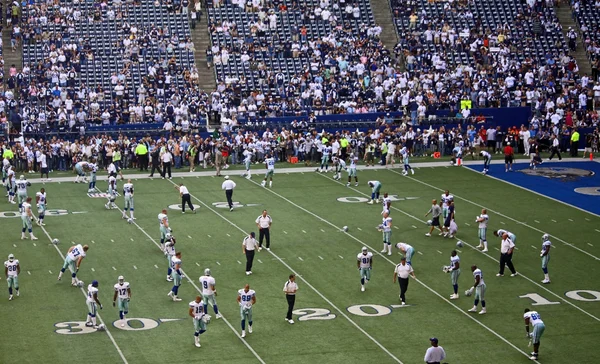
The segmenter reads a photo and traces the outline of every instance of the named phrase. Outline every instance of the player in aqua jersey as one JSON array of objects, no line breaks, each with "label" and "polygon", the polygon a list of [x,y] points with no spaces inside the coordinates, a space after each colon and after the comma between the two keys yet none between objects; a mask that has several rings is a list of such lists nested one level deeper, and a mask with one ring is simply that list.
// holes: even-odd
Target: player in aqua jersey
[{"label": "player in aqua jersey", "polygon": [[482,252],[487,252],[488,250],[487,237],[486,239],[487,233],[487,228],[489,217],[486,209],[482,209],[481,214],[476,217],[476,223],[478,223],[478,235],[480,243],[478,247],[479,249],[483,248]]},{"label": "player in aqua jersey", "polygon": [[467,311],[469,312],[477,312],[477,306],[480,301],[482,308],[479,314],[486,314],[486,304],[485,297],[486,285],[483,279],[483,274],[481,270],[475,264],[470,268],[473,273],[474,280],[474,284],[469,290],[464,293],[469,297],[475,290],[475,295],[474,304],[472,308]]},{"label": "player in aqua jersey", "polygon": [[253,323],[252,316],[252,308],[256,301],[256,295],[254,290],[251,290],[249,284],[246,284],[244,288],[239,290],[238,293],[237,301],[240,306],[241,325],[242,331],[241,336],[243,339],[246,335],[245,326],[246,328],[246,320],[248,323],[248,332],[252,334],[252,327]]},{"label": "player in aqua jersey", "polygon": [[31,183],[26,180],[24,175],[21,175],[18,181],[16,182],[17,194],[19,208],[21,211],[23,203],[27,200],[28,196],[27,187],[31,186]]},{"label": "player in aqua jersey", "polygon": [[16,204],[16,202],[14,201],[16,189],[16,174],[12,167],[12,166],[8,168],[7,175],[7,183],[8,201],[12,204]]},{"label": "player in aqua jersey", "polygon": [[[540,314],[535,311],[531,311],[528,309],[524,309],[524,317],[526,328],[526,334],[528,339],[529,337],[533,346],[533,351],[530,358],[532,360],[538,360],[539,350],[540,344],[540,340],[545,330],[545,325],[541,318]],[[530,324],[533,329],[530,334]]]},{"label": "player in aqua jersey", "polygon": [[552,244],[549,238],[550,238],[548,234],[544,234],[542,237],[542,252],[541,250],[540,256],[542,259],[542,269],[544,273],[544,279],[541,283],[546,284],[550,283],[550,280],[548,272],[548,265],[550,257],[549,254]]},{"label": "player in aqua jersey", "polygon": [[493,231],[493,235],[497,237],[502,237],[505,232],[514,244],[516,244],[516,235],[509,231],[503,229],[499,229],[495,231]]},{"label": "player in aqua jersey", "polygon": [[341,178],[341,174],[342,170],[346,170],[346,162],[342,159],[337,157],[333,157],[334,173],[333,179],[339,181]]},{"label": "player in aqua jersey", "polygon": [[407,148],[403,147],[400,151],[401,156],[402,154],[404,169],[402,173],[405,176],[407,176],[409,169],[414,176],[415,171],[412,168],[409,163],[409,152]]},{"label": "player in aqua jersey", "polygon": [[96,318],[97,314],[97,307],[103,308],[98,298],[98,289],[99,283],[95,279],[88,287],[87,291],[86,302],[88,309],[88,314],[85,326],[92,327],[98,329]]},{"label": "player in aqua jersey", "polygon": [[111,175],[108,179],[108,192],[107,190],[108,196],[108,200],[104,207],[107,209],[111,209],[118,208],[116,204],[115,203],[117,192],[117,180],[115,176]]},{"label": "player in aqua jersey", "polygon": [[453,288],[454,294],[450,295],[450,299],[459,299],[458,289],[459,289],[458,283],[458,279],[461,273],[460,268],[460,258],[457,254],[456,250],[451,251],[450,265],[448,268],[447,272],[449,272],[451,276],[451,281]]},{"label": "player in aqua jersey", "polygon": [[96,188],[96,183],[98,167],[97,164],[92,161],[93,162],[88,164],[88,168],[90,172],[90,179],[88,189],[88,193],[92,193],[95,192]]},{"label": "player in aqua jersey", "polygon": [[172,260],[176,253],[176,251],[175,247],[176,241],[174,237],[171,233],[167,233],[165,237],[165,246],[164,253],[168,260],[168,270],[167,274],[166,281],[171,282],[173,281],[173,278],[171,277],[172,273]]},{"label": "player in aqua jersey", "polygon": [[388,252],[388,255],[392,255],[391,234],[392,236],[392,219],[389,215],[389,212],[383,212],[382,224],[377,227],[383,234],[383,250],[380,252],[383,253]]},{"label": "player in aqua jersey", "polygon": [[169,226],[168,218],[166,209],[163,209],[161,213],[158,214],[159,228],[161,236],[160,240],[161,250],[164,251],[165,249],[165,241],[167,234],[171,232],[172,231],[170,227]]},{"label": "player in aqua jersey", "polygon": [[368,185],[372,188],[371,200],[367,202],[369,203],[367,204],[379,203],[379,201],[380,191],[382,186],[380,182],[378,181],[368,181]]},{"label": "player in aqua jersey", "polygon": [[5,275],[7,278],[9,296],[9,300],[13,300],[13,289],[15,290],[16,296],[20,296],[18,277],[20,273],[20,266],[19,261],[15,258],[13,254],[8,254],[8,260],[4,262],[5,271]]},{"label": "player in aqua jersey", "polygon": [[251,179],[251,174],[250,167],[252,163],[253,152],[249,149],[247,149],[243,151],[244,160],[243,161],[245,168],[245,173],[241,176],[243,176],[248,179]]},{"label": "player in aqua jersey", "polygon": [[181,258],[181,252],[176,252],[175,256],[171,258],[171,276],[173,279],[173,286],[171,290],[168,295],[174,302],[178,302],[182,300],[178,296],[178,290],[181,284],[181,281],[184,276],[181,270],[182,263]]},{"label": "player in aqua jersey", "polygon": [[206,316],[205,309],[206,305],[203,306],[202,297],[197,295],[195,300],[189,303],[189,316],[193,317],[194,329],[194,338],[196,347],[201,347],[199,337],[202,333],[206,332],[206,323],[208,320]]},{"label": "player in aqua jersey", "polygon": [[82,261],[86,256],[86,254],[89,248],[88,245],[83,245],[79,244],[70,247],[68,251],[62,268],[58,276],[58,280],[61,280],[62,276],[67,268],[72,272],[72,286],[77,286],[79,281],[76,276],[79,269]]},{"label": "player in aqua jersey", "polygon": [[78,183],[80,183],[80,179],[82,180],[81,182],[86,182],[87,180],[86,173],[89,169],[88,166],[88,162],[82,161],[75,164],[75,171],[77,175],[76,180],[73,182]]},{"label": "player in aqua jersey", "polygon": [[275,166],[275,160],[269,152],[265,160],[265,165],[267,169],[267,171],[263,180],[261,183],[261,186],[265,187],[268,179],[270,179],[269,183],[269,187],[272,187],[273,177]]},{"label": "player in aqua jersey", "polygon": [[404,255],[406,259],[406,263],[410,265],[412,265],[412,258],[415,252],[414,248],[410,245],[402,242],[396,244],[396,246]]},{"label": "player in aqua jersey", "polygon": [[134,186],[129,178],[127,182],[123,186],[124,203],[123,214],[123,219],[127,219],[127,211],[129,211],[131,220],[137,219],[134,216]]},{"label": "player in aqua jersey", "polygon": [[324,170],[327,174],[329,167],[329,163],[332,150],[332,148],[329,143],[330,142],[326,142],[322,147],[322,156],[321,161],[320,168],[315,171],[320,172],[321,172],[321,174]]},{"label": "player in aqua jersey", "polygon": [[491,162],[491,158],[492,158],[491,154],[486,151],[480,151],[479,155],[483,157],[484,159],[484,165],[482,173],[484,174],[484,175],[488,173],[490,164]]},{"label": "player in aqua jersey", "polygon": [[28,196],[27,199],[22,205],[21,213],[22,225],[22,231],[21,238],[22,240],[26,239],[26,231],[28,231],[30,235],[30,240],[39,240],[34,235],[32,231],[32,221],[34,218],[33,213],[31,209],[31,205],[32,199]]},{"label": "player in aqua jersey", "polygon": [[350,186],[352,177],[354,177],[355,181],[355,186],[358,186],[357,169],[357,165],[359,158],[357,157],[352,153],[350,155],[349,162],[350,160],[350,165],[348,169],[348,181],[346,185],[348,187]]},{"label": "player in aqua jersey", "polygon": [[363,247],[361,252],[357,256],[357,266],[360,274],[361,282],[361,291],[364,292],[365,290],[365,286],[369,281],[371,277],[372,261],[373,257],[373,253],[369,252],[368,251],[367,247]]},{"label": "player in aqua jersey", "polygon": [[121,327],[124,327],[126,322],[126,316],[129,310],[129,304],[131,297],[131,293],[130,286],[129,282],[125,282],[123,276],[119,276],[118,281],[114,286],[113,307],[117,306],[118,301],[119,316],[121,321]]},{"label": "player in aqua jersey", "polygon": [[204,304],[204,312],[208,314],[208,304],[212,304],[217,320],[223,316],[219,313],[215,297],[217,294],[216,287],[215,278],[211,276],[211,272],[208,268],[204,270],[204,275],[199,278],[200,283],[202,287],[202,296]]},{"label": "player in aqua jersey", "polygon": [[36,194],[36,204],[38,211],[38,218],[37,225],[40,226],[45,226],[44,221],[45,214],[46,210],[47,198],[46,193],[44,188],[43,188],[38,192]]}]

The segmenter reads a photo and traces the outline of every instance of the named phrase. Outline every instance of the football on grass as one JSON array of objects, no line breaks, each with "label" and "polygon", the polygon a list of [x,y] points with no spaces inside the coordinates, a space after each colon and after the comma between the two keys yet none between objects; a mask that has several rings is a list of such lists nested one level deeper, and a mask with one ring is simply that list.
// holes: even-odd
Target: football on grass
[{"label": "football on grass", "polygon": [[56,239],[56,238],[52,240],[52,244],[56,245],[59,244],[59,239]]},{"label": "football on grass", "polygon": [[462,248],[464,246],[463,242],[459,240],[460,241],[457,241],[456,245],[458,248]]}]

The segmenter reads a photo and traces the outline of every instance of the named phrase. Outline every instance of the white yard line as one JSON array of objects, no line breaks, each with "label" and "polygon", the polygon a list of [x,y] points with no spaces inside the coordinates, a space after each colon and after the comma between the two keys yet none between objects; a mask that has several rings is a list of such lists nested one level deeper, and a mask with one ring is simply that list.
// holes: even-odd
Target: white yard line
[{"label": "white yard line", "polygon": [[[358,330],[368,338],[393,359],[396,363],[403,364],[401,360],[399,359],[386,348],[383,345],[367,332],[346,314],[346,312],[337,306],[312,285],[281,258],[270,250],[270,254],[283,265],[293,273],[318,295]],[[190,193],[190,196],[218,216],[227,222],[245,235],[249,235],[247,232],[234,223],[207,204]],[[259,186],[261,185],[251,180],[247,180]],[[335,227],[339,230],[341,228]],[[268,189],[266,190],[270,191],[272,190]]]},{"label": "white yard line", "polygon": [[[565,299],[562,296],[555,293],[544,286],[529,278],[519,272],[519,276],[527,280],[536,286],[549,293],[562,301],[567,304],[599,322],[600,322],[600,318],[597,317],[590,313],[586,311],[580,307]],[[391,208],[415,220],[419,221],[424,224],[426,224],[426,222],[417,217],[406,212],[393,206]],[[455,237],[456,240],[461,240],[465,244],[475,250],[480,251],[475,246],[468,244],[465,240],[459,239]],[[500,263],[497,259],[486,253],[481,253],[490,259],[494,261]],[[359,190],[352,188],[351,189],[358,193],[368,197],[369,196]],[[566,244],[570,246],[572,244]],[[282,196],[282,198],[286,198]],[[319,219],[323,219],[319,217]],[[311,212],[308,213],[312,214]]]},{"label": "white yard line", "polygon": [[[484,206],[460,196],[453,194],[455,198],[457,198],[478,207],[487,209],[488,213],[490,212],[509,220],[543,234],[547,232],[522,222],[518,220],[494,210],[487,208]],[[591,214],[600,217],[600,215],[597,215],[590,212],[555,199],[539,193],[522,187],[512,183],[504,181],[498,178],[488,175],[488,177],[493,178],[499,181],[507,183],[514,186],[561,203]],[[600,258],[561,239],[554,235],[548,234],[556,240],[585,254],[600,262]],[[412,177],[407,176],[407,178],[413,181],[429,187],[436,190],[444,192],[444,190],[428,183],[419,180]],[[400,175],[401,173],[391,170],[388,171]],[[479,173],[469,168],[467,170]],[[572,222],[574,220],[568,219]]]}]

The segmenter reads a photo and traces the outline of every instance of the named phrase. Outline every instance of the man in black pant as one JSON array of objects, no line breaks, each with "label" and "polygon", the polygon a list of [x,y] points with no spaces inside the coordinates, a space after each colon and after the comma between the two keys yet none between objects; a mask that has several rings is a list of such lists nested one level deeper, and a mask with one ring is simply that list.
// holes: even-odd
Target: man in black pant
[{"label": "man in black pant", "polygon": [[272,222],[271,217],[267,214],[267,210],[263,210],[262,214],[255,221],[259,230],[259,252],[262,246],[263,239],[266,239],[266,249],[270,252],[270,229]]},{"label": "man in black pant", "polygon": [[230,211],[233,211],[233,203],[232,199],[233,191],[236,186],[235,182],[234,182],[229,179],[229,175],[224,177],[225,181],[222,184],[222,189],[225,190],[228,204]]},{"label": "man in black pant", "polygon": [[558,156],[559,160],[563,160],[562,159],[560,152],[560,148],[559,147],[560,143],[556,135],[553,134],[552,136],[551,143],[552,143],[550,148],[551,150],[551,154],[549,158],[549,160],[553,160],[551,159],[556,155]]},{"label": "man in black pant", "polygon": [[161,174],[164,180],[167,175],[168,172],[168,179],[172,179],[171,173],[171,169],[173,157],[171,153],[168,149],[165,148],[165,150],[161,157],[162,162],[163,166],[163,170]]},{"label": "man in black pant", "polygon": [[192,203],[191,202],[191,196],[188,191],[187,187],[182,184],[179,185],[174,187],[179,191],[181,199],[182,214],[185,214],[185,211],[186,203],[195,215],[196,211]]},{"label": "man in black pant", "polygon": [[406,257],[403,256],[401,259],[401,263],[396,266],[394,273],[393,280],[395,284],[397,278],[400,286],[400,295],[399,295],[402,305],[406,305],[406,299],[405,295],[408,288],[409,276],[415,277],[414,271],[411,265],[406,263]]},{"label": "man in black pant", "polygon": [[283,290],[285,292],[286,298],[288,305],[288,309],[285,320],[291,324],[295,324],[292,318],[292,314],[295,302],[295,297],[298,287],[295,281],[295,275],[291,274],[288,280],[285,284]]},{"label": "man in black pant", "polygon": [[[160,175],[160,148],[157,146],[154,147],[156,148],[152,151],[151,155],[152,163],[152,167],[150,177],[153,177],[154,171],[158,171]],[[140,159],[140,166],[142,165],[142,161]]]},{"label": "man in black pant", "polygon": [[501,252],[499,272],[496,276],[500,277],[504,275],[505,266],[508,266],[511,272],[511,277],[518,275],[513,265],[512,261],[512,257],[515,245],[506,232],[502,235]]},{"label": "man in black pant", "polygon": [[255,237],[255,233],[251,232],[249,236],[245,237],[242,244],[243,253],[245,254],[246,258],[246,275],[252,274],[252,268],[255,251],[257,244]]}]

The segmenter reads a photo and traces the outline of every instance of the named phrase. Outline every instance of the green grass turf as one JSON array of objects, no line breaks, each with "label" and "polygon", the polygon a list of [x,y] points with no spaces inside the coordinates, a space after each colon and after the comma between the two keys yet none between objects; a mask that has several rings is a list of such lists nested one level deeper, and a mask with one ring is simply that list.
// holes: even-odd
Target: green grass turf
[{"label": "green grass turf", "polygon": [[[429,338],[435,335],[446,349],[449,363],[529,362],[522,315],[525,306],[540,311],[547,328],[542,340],[540,363],[591,363],[596,348],[593,338],[599,336],[600,301],[583,302],[566,297],[565,292],[575,290],[599,290],[597,282],[600,249],[594,239],[599,218],[461,168],[421,168],[409,179],[387,170],[359,171],[361,186],[348,188],[332,180],[330,175],[311,173],[276,173],[274,189],[264,189],[253,182],[236,177],[234,200],[246,205],[232,211],[212,205],[225,200],[220,179],[209,177],[174,179],[185,182],[201,207],[197,215],[168,211],[186,274],[196,283],[204,268],[210,267],[217,282],[219,308],[234,329],[215,317],[201,337],[202,349],[194,348],[192,319],[187,316],[187,305],[198,293],[186,278],[180,289],[181,303],[171,302],[166,295],[172,285],[165,281],[167,262],[153,240],[159,238],[156,216],[162,208],[180,201],[171,181],[134,179],[137,225],[128,225],[116,210],[104,210],[105,200],[88,198],[85,185],[46,183],[50,209],[68,209],[69,215],[46,217],[48,236],[60,239],[59,250],[64,254],[72,241],[91,245],[79,273],[86,286],[94,279],[100,282],[100,299],[105,308],[99,312],[128,363],[187,363],[193,360],[234,363],[264,362],[375,363],[421,363]],[[20,219],[6,217],[0,220],[0,257],[14,253],[21,264],[22,295],[9,303],[5,294],[0,301],[0,363],[64,362],[80,356],[90,363],[123,363],[118,351],[107,333],[61,335],[54,332],[56,323],[85,320],[87,311],[83,292],[70,286],[67,274],[60,283],[55,280],[63,260],[40,227],[33,228],[40,241],[19,241]],[[408,308],[390,308],[399,303],[397,285],[392,284],[392,272],[400,257],[396,248],[390,261],[376,252],[371,281],[361,293],[355,258],[364,244],[379,252],[382,236],[373,228],[381,222],[381,206],[339,202],[339,197],[363,197],[371,195],[365,181],[375,179],[383,183],[382,192],[413,198],[392,203],[393,241],[411,243],[417,250],[412,262],[419,282],[411,280],[407,297]],[[469,245],[478,245],[475,218],[483,205],[490,210],[489,257],[467,246],[461,249],[460,300],[446,300],[452,292],[449,276],[440,272],[456,242],[436,236],[426,239],[425,214],[432,198],[438,198],[446,187],[455,195],[459,238]],[[112,305],[112,287],[118,275],[124,275],[133,290],[129,318],[173,319],[148,330],[126,331],[112,325],[119,313]],[[257,253],[252,276],[245,276],[241,242],[245,232],[256,231],[254,220],[265,207],[273,218],[272,252]],[[499,241],[490,234],[496,228],[508,229],[518,236],[514,264],[523,277],[496,277]],[[296,309],[321,309],[321,320],[297,320],[293,327],[283,320],[287,308],[281,287],[292,270],[300,275]],[[247,283],[258,293],[254,314],[254,332],[245,339],[256,355],[239,340],[239,310],[236,300],[237,290]],[[465,314],[474,302],[463,293],[472,283],[471,264],[481,267],[487,284],[488,315]],[[551,233],[554,248],[549,266],[552,283],[543,287],[539,255],[541,233],[531,227]],[[347,311],[355,305],[378,305],[382,316],[366,317]],[[556,304],[533,306],[526,294],[538,294]],[[15,211],[15,206],[2,202],[0,210]],[[375,314],[374,309],[363,306],[365,314]],[[574,249],[563,242],[575,245],[590,255]],[[338,230],[345,225],[350,226],[347,234]],[[32,196],[40,185],[33,185],[29,192]]]}]

